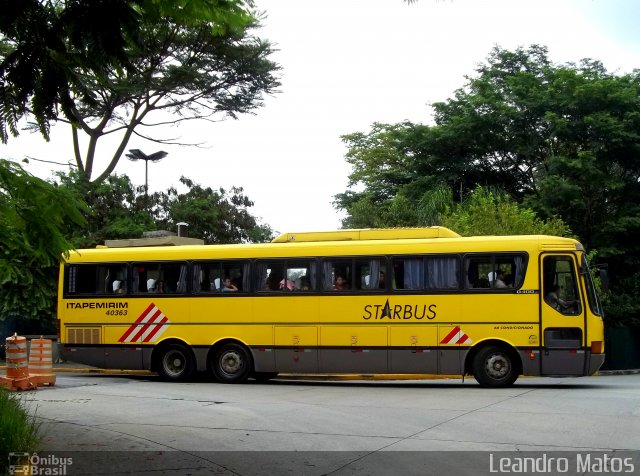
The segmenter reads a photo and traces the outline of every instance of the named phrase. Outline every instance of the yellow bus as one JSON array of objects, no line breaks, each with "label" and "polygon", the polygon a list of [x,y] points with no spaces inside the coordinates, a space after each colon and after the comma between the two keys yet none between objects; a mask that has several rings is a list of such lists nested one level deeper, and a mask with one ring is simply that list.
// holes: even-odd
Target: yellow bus
[{"label": "yellow bus", "polygon": [[602,313],[582,245],[573,239],[549,236],[497,236],[463,237],[444,227],[425,228],[348,230],[282,234],[270,243],[259,244],[104,248],[72,251],[60,267],[58,313],[60,337],[65,359],[104,368],[153,370],[168,380],[184,380],[197,371],[208,371],[221,383],[243,382],[251,377],[266,380],[280,373],[436,374],[471,375],[484,387],[510,386],[519,376],[581,376],[594,374],[605,360]]}]

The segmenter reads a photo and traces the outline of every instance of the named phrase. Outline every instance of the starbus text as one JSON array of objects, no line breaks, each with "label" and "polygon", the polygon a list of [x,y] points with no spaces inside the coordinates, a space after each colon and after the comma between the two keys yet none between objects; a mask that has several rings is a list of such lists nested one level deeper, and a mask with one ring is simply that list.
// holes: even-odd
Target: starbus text
[{"label": "starbus text", "polygon": [[436,304],[426,305],[400,305],[398,304],[391,306],[387,304],[385,305],[366,305],[364,308],[363,320],[368,320],[372,319],[377,320],[388,319],[409,320],[413,319],[420,320],[425,318],[431,320],[436,318]]}]

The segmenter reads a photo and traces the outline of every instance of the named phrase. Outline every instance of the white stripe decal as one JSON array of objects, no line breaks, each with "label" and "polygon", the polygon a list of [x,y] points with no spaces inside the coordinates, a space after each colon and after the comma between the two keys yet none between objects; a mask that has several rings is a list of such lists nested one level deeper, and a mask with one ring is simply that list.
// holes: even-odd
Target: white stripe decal
[{"label": "white stripe decal", "polygon": [[169,321],[159,308],[152,303],[147,310],[138,318],[137,322],[127,329],[123,336],[127,336],[123,338],[121,337],[119,341],[125,343],[138,342],[145,342],[149,339],[155,340],[162,335],[168,326]]}]

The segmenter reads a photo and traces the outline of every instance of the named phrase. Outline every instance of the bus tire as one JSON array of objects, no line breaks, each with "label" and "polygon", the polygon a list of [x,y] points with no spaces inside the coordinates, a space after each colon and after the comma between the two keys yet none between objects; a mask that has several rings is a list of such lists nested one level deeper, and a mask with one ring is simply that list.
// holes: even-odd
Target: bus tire
[{"label": "bus tire", "polygon": [[516,363],[512,354],[504,348],[499,346],[488,346],[479,350],[475,356],[472,365],[472,369],[474,377],[482,387],[504,387],[512,385],[518,377],[518,372]]},{"label": "bus tire", "polygon": [[171,344],[162,350],[160,356],[158,363],[158,372],[163,379],[171,381],[182,381],[190,378],[193,373],[195,367],[192,355],[188,348],[179,344]]},{"label": "bus tire", "polygon": [[212,372],[217,380],[222,383],[240,383],[246,381],[249,377],[252,371],[252,358],[248,350],[243,345],[236,343],[225,343],[214,351],[213,358],[211,365]]}]

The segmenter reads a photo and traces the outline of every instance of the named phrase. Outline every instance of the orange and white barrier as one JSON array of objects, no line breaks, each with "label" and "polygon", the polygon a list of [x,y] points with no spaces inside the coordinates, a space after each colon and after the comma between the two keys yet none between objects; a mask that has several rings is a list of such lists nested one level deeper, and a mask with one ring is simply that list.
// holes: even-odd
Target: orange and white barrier
[{"label": "orange and white barrier", "polygon": [[7,389],[12,391],[17,390],[26,390],[36,388],[36,385],[30,381],[27,363],[27,343],[25,337],[15,335],[6,339],[6,377],[0,377],[0,385]]},{"label": "orange and white barrier", "polygon": [[47,385],[51,386],[55,384],[56,380],[52,367],[52,340],[48,339],[31,339],[30,346],[28,372],[31,383],[38,386]]}]

